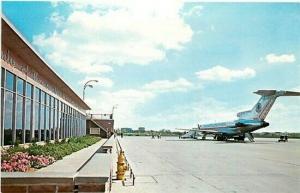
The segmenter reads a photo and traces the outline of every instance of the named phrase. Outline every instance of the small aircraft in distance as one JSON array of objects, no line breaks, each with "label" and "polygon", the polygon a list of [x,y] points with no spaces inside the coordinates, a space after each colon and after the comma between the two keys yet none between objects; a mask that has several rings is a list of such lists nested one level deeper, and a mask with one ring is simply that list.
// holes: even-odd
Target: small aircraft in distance
[{"label": "small aircraft in distance", "polygon": [[262,96],[261,97],[251,110],[237,113],[238,119],[234,121],[200,125],[198,123],[198,128],[194,129],[189,129],[187,133],[181,137],[183,138],[186,137],[195,138],[201,134],[203,140],[205,140],[207,135],[213,135],[215,140],[221,141],[225,141],[228,139],[232,138],[239,141],[244,141],[246,136],[251,142],[254,142],[254,138],[251,132],[269,126],[268,122],[264,121],[266,117],[274,103],[277,98],[281,96],[300,96],[300,92],[285,91],[269,90],[259,90],[253,93],[257,94]]}]

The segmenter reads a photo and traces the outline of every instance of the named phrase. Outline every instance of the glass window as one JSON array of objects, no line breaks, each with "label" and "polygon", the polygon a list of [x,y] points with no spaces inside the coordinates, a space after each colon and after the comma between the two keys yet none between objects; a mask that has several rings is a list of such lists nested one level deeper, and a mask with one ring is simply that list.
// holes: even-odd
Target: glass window
[{"label": "glass window", "polygon": [[3,129],[2,125],[3,127],[4,113],[4,90],[2,87],[1,92],[1,124],[0,122],[1,126],[1,132],[0,139],[1,143],[0,145],[3,146],[3,141],[4,143],[3,136]]},{"label": "glass window", "polygon": [[58,137],[59,131],[59,113],[58,109],[55,109],[55,122],[54,126],[55,132],[55,139],[59,139],[59,135]]},{"label": "glass window", "polygon": [[26,97],[31,98],[32,98],[32,85],[31,84],[27,82],[26,85]]},{"label": "glass window", "polygon": [[50,107],[46,106],[46,110],[45,121],[46,127],[45,125],[46,138],[44,139],[49,140],[50,138],[50,137],[49,133],[50,135],[49,130],[49,108]]},{"label": "glass window", "polygon": [[71,137],[72,135],[71,130],[72,118],[69,114],[68,119],[69,117],[68,126],[68,136]]},{"label": "glass window", "polygon": [[68,134],[68,126],[69,124],[68,123],[69,119],[67,114],[65,114],[65,133],[64,137],[67,138],[65,137],[69,137]]},{"label": "glass window", "polygon": [[72,118],[69,114],[68,117],[68,136],[71,137],[72,135],[71,130]]},{"label": "glass window", "polygon": [[46,92],[45,97],[46,101],[46,105],[49,106],[50,102],[49,104],[50,97]]},{"label": "glass window", "polygon": [[63,119],[64,117],[62,116],[64,116],[62,112],[60,112],[59,115],[60,122],[59,120],[60,126],[59,124],[60,130],[60,139],[63,139],[64,137],[64,128],[63,125],[64,127],[63,123],[64,125],[63,121],[64,123]]},{"label": "glass window", "polygon": [[40,101],[40,89],[36,87],[35,88],[35,101],[41,102]]},{"label": "glass window", "polygon": [[23,109],[23,97],[22,97],[18,95],[17,96],[16,113],[16,142],[21,143],[23,143],[23,117],[24,119],[23,114],[24,110]]},{"label": "glass window", "polygon": [[52,115],[51,120],[51,127],[52,131],[51,132],[51,139],[53,139],[54,141],[56,133],[55,130],[56,132],[56,110],[55,109],[51,109],[51,115],[52,113],[51,117]]},{"label": "glass window", "polygon": [[33,128],[34,130],[34,137],[36,141],[39,141],[39,126],[40,110],[40,104],[37,102],[35,102],[35,118],[34,116],[35,120],[35,127]]},{"label": "glass window", "polygon": [[55,108],[55,98],[51,96],[51,107],[54,108]]},{"label": "glass window", "polygon": [[32,100],[28,99],[26,99],[25,106],[25,112],[26,110],[25,115],[25,143],[27,143],[31,141],[31,137],[30,133],[31,129],[31,114],[32,104]]},{"label": "glass window", "polygon": [[14,80],[15,82],[14,77],[15,75],[8,71],[6,71],[6,79],[5,84],[6,88],[12,91],[14,90]]},{"label": "glass window", "polygon": [[1,77],[1,87],[4,87],[5,73],[5,69],[3,68],[1,68],[1,74],[2,72]]},{"label": "glass window", "polygon": [[73,123],[73,118],[74,117],[70,116],[70,136],[73,136],[73,128],[74,130]]},{"label": "glass window", "polygon": [[75,134],[73,135],[78,136],[79,131],[77,125],[77,118],[74,118],[74,122],[75,128],[74,127],[75,131],[74,129],[75,133],[74,131]]},{"label": "glass window", "polygon": [[46,104],[52,108],[52,96],[47,94],[48,98],[47,96],[48,99],[48,103]]},{"label": "glass window", "polygon": [[62,126],[63,130],[61,131],[63,131],[62,136],[64,138],[66,138],[66,114],[65,113],[61,114],[63,115],[62,120]]},{"label": "glass window", "polygon": [[13,119],[12,119],[13,101],[13,93],[6,91],[5,94],[5,100],[4,117],[4,145],[12,145],[12,123]]},{"label": "glass window", "polygon": [[56,99],[56,108],[59,109],[59,103],[60,103],[58,99]]},{"label": "glass window", "polygon": [[40,100],[42,104],[45,104],[45,92],[41,90],[41,100]]},{"label": "glass window", "polygon": [[53,131],[53,109],[52,109],[48,107],[49,109],[49,139],[53,140],[51,139],[53,139],[53,134],[54,136]]},{"label": "glass window", "polygon": [[21,95],[24,95],[24,80],[18,77],[17,80],[17,93]]},{"label": "glass window", "polygon": [[76,131],[77,131],[76,135],[79,136],[80,134],[79,126],[78,122],[78,118],[75,119],[76,123]]},{"label": "glass window", "polygon": [[40,118],[40,122],[39,126],[40,124],[41,139],[42,141],[45,140],[45,118],[44,120],[45,116],[45,106],[43,105],[41,105]]}]

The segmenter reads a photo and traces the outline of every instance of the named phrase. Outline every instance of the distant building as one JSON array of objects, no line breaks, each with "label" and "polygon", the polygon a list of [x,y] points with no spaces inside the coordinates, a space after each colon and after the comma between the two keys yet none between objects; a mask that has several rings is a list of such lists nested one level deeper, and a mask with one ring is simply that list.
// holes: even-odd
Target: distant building
[{"label": "distant building", "polygon": [[114,132],[114,122],[113,115],[111,114],[91,114],[87,115],[87,134],[96,135],[100,135],[100,137],[107,138],[109,138]]},{"label": "distant building", "polygon": [[124,133],[132,133],[133,131],[133,129],[131,128],[121,128],[121,132]]},{"label": "distant building", "polygon": [[145,132],[145,127],[139,127],[138,130],[140,132]]}]

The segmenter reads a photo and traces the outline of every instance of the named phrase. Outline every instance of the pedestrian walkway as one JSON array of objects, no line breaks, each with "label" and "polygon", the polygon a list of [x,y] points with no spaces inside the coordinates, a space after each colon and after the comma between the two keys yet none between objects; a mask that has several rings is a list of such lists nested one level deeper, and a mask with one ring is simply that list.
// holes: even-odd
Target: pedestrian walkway
[{"label": "pedestrian walkway", "polygon": [[[2,191],[7,193],[26,192],[66,192],[105,192],[109,191],[111,186],[112,154],[108,151],[103,150],[102,146],[108,139],[102,139],[102,140],[90,146],[65,157],[62,159],[47,167],[34,172],[29,172],[25,173],[19,172],[3,172],[1,178]],[[112,145],[115,142],[111,142]],[[109,143],[108,145],[105,147],[109,147]]]},{"label": "pedestrian walkway", "polygon": [[62,160],[59,160],[47,167],[41,169],[36,172],[41,173],[46,173],[44,172],[50,173],[48,172],[55,173],[55,172],[62,173],[76,173],[81,166],[85,164],[85,163],[101,146],[105,143],[107,139],[103,138],[100,141],[88,147],[64,157]]}]

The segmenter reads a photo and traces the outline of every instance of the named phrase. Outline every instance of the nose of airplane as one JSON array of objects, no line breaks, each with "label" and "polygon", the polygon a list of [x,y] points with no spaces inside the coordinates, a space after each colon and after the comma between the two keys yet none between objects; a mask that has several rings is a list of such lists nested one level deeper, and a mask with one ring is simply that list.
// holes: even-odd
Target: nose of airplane
[{"label": "nose of airplane", "polygon": [[269,125],[269,123],[264,121],[262,125],[264,127],[270,126]]}]

